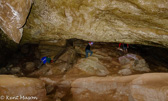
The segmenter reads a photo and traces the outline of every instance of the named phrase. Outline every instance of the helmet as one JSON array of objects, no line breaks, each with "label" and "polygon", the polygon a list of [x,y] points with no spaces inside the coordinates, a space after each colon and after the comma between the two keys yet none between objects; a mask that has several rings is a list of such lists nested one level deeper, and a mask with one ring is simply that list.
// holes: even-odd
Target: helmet
[{"label": "helmet", "polygon": [[93,42],[89,42],[89,44],[93,45]]}]

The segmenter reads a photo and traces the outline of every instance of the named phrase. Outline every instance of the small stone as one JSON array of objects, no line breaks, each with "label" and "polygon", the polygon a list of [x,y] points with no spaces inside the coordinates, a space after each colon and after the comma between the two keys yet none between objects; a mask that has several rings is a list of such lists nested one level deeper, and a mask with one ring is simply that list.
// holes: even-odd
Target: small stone
[{"label": "small stone", "polygon": [[2,68],[0,68],[0,74],[4,74],[8,73],[8,70],[4,67]]},{"label": "small stone", "polygon": [[20,73],[21,68],[19,67],[15,67],[11,68],[11,71],[9,71],[13,74]]},{"label": "small stone", "polygon": [[26,62],[26,66],[25,69],[29,71],[33,71],[35,68],[35,63],[31,62]]},{"label": "small stone", "polygon": [[132,73],[130,69],[126,68],[127,69],[123,69],[118,72],[118,74],[126,76],[127,75],[133,74]]}]

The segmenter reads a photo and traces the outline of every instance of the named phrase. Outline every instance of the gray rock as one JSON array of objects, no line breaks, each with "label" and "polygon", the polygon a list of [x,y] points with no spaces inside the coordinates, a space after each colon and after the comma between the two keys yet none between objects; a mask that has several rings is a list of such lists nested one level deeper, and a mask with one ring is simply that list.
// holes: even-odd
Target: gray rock
[{"label": "gray rock", "polygon": [[8,72],[7,68],[3,67],[4,68],[0,68],[0,74],[4,74],[8,73]]},{"label": "gray rock", "polygon": [[126,76],[127,75],[133,74],[132,73],[130,69],[126,68],[127,69],[123,69],[118,72],[118,74]]},{"label": "gray rock", "polygon": [[19,67],[15,67],[11,68],[11,71],[9,71],[13,74],[20,73],[21,72],[21,68]]},{"label": "gray rock", "polygon": [[35,68],[35,63],[31,62],[26,62],[26,66],[25,69],[29,71],[33,71]]}]

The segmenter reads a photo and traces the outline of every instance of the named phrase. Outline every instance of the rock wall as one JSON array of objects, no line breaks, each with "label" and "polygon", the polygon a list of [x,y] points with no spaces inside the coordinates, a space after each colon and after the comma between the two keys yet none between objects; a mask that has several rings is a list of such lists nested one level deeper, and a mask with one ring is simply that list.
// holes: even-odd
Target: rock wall
[{"label": "rock wall", "polygon": [[43,101],[41,100],[45,101],[46,98],[47,100],[46,94],[45,85],[41,80],[32,78],[19,78],[15,76],[11,75],[0,75],[0,101],[25,101],[23,100],[30,101]]},{"label": "rock wall", "polygon": [[168,79],[168,75],[165,73],[149,73],[151,74],[134,75],[130,76],[118,77],[95,77],[81,78],[76,80],[71,84],[72,88],[71,89],[74,101],[167,101],[168,99],[168,85],[167,81]]},{"label": "rock wall", "polygon": [[103,42],[121,42],[139,44],[151,45],[160,46],[164,46],[168,47],[168,17],[167,19],[168,13],[168,4],[167,0],[133,0],[99,0],[97,1],[89,0],[35,0],[32,10],[27,23],[24,29],[24,38],[23,42],[27,41],[36,42],[46,40],[66,39],[75,38],[86,40],[89,40]]},{"label": "rock wall", "polygon": [[0,3],[0,27],[3,31],[4,33],[8,35],[10,39],[11,39],[17,43],[19,43],[22,37],[23,28],[22,28],[26,21],[26,19],[29,13],[29,11],[31,7],[32,1],[34,0],[11,0],[13,1],[9,0],[1,0]]}]

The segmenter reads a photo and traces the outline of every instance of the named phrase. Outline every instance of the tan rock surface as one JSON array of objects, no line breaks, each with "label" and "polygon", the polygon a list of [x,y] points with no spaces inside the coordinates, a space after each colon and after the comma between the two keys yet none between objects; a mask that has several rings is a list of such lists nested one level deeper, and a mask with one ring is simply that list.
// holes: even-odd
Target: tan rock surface
[{"label": "tan rock surface", "polygon": [[[168,47],[168,18],[167,20],[168,12],[168,4],[167,0],[156,0],[158,1],[150,0],[137,0],[133,1],[127,0],[101,0],[97,1],[85,0],[81,1],[77,0],[68,0],[70,1],[62,0],[34,0],[34,4],[27,22],[24,28],[24,37],[22,41],[23,43],[26,42],[38,43],[44,41],[44,43],[49,43],[53,44],[55,41],[73,38],[103,42],[120,42],[141,44],[159,46],[164,46]],[[32,0],[28,0],[27,2],[18,0],[13,0],[12,2],[8,0],[2,0],[0,3],[0,17],[1,29],[13,40],[18,43],[22,37],[23,25],[24,25],[31,6]]]},{"label": "tan rock surface", "polygon": [[32,10],[27,23],[24,29],[24,38],[23,42],[26,41],[52,40],[59,39],[65,39],[76,38],[85,40],[89,40],[103,42],[122,42],[129,43],[146,44],[158,46],[158,45],[167,46],[168,48],[168,18],[167,20],[168,12],[168,4],[167,0],[136,0],[132,1],[128,0],[100,0],[96,1],[88,0],[68,0],[70,1],[64,0],[35,0]]},{"label": "tan rock surface", "polygon": [[[0,101],[21,101],[26,100],[23,98],[30,98],[29,101],[44,101],[46,97],[46,94],[45,85],[42,81],[38,79],[28,78],[19,78],[15,76],[11,75],[0,75],[0,97],[1,95]],[[3,95],[3,100],[2,98]],[[16,99],[13,99],[14,98]]]},{"label": "tan rock surface", "polygon": [[77,68],[91,75],[95,75],[104,76],[108,74],[109,74],[109,72],[105,66],[101,63],[97,57],[95,57],[89,56],[91,57],[81,59],[79,60],[78,61],[75,65],[74,68]]},{"label": "tan rock surface", "polygon": [[133,71],[145,72],[149,72],[150,71],[149,66],[146,62],[141,56],[134,54],[129,53],[123,56],[119,57],[119,61],[122,66],[122,68],[127,68],[132,70]]},{"label": "tan rock surface", "polygon": [[72,90],[73,100],[76,101],[167,101],[168,99],[168,82],[167,84],[168,78],[168,74],[166,73],[149,73],[151,74],[134,75],[130,76],[118,77],[94,77],[82,78],[75,80],[71,85],[72,87],[71,92]]},{"label": "tan rock surface", "polygon": [[[58,75],[63,73],[69,70],[76,61],[76,59],[77,59],[75,50],[71,47],[67,48],[65,52],[58,57],[57,61],[54,61],[54,63],[48,63],[44,64],[40,67],[41,68],[31,73],[29,76],[39,76],[54,75]],[[48,46],[44,45],[46,46],[42,46],[40,47],[44,50],[40,52],[43,52],[43,55],[41,56],[48,56],[53,60],[54,57],[58,54],[61,49],[62,51],[62,48],[54,46]]]},{"label": "tan rock surface", "polygon": [[4,33],[8,35],[10,39],[11,39],[17,43],[19,43],[22,36],[23,28],[22,28],[26,21],[26,19],[29,13],[30,7],[31,9],[31,5],[33,1],[34,0],[25,0],[27,1],[23,0],[1,0],[0,3],[0,27],[3,31]]}]

